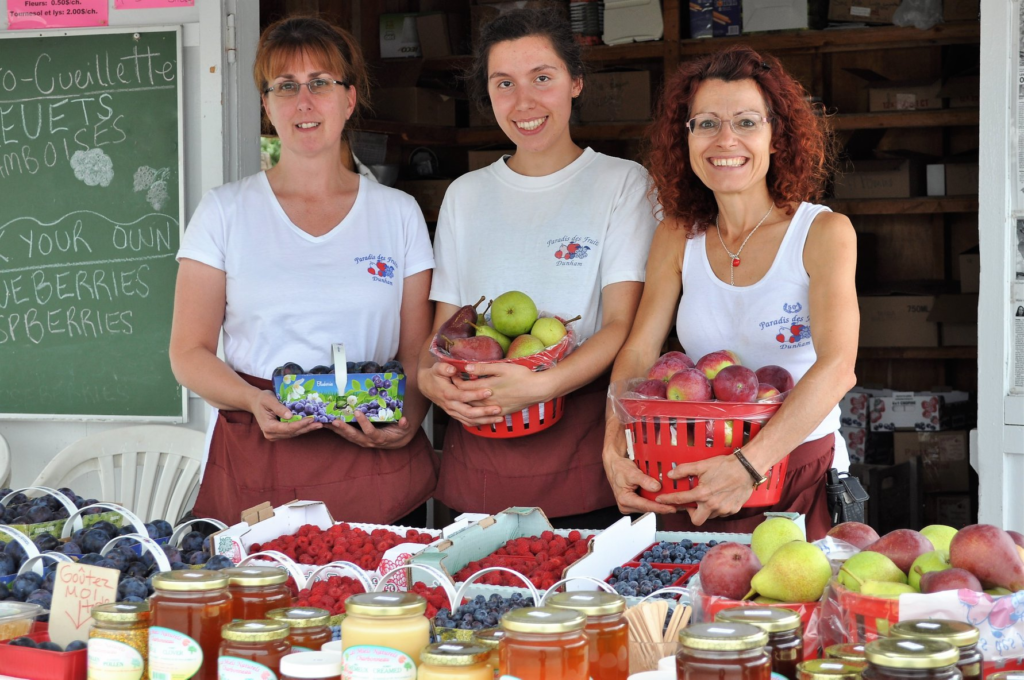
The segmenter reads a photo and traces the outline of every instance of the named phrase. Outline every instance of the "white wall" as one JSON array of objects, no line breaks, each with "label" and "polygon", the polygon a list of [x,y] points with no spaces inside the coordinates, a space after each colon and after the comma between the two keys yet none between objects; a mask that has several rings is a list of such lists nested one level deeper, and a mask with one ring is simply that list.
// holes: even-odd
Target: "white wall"
[{"label": "white wall", "polygon": [[[250,76],[259,29],[259,3],[252,0],[196,0],[196,7],[153,10],[113,10],[114,0],[110,0],[110,27],[166,25],[183,25],[183,44],[184,176],[181,183],[185,190],[186,222],[206,190],[259,170],[259,99]],[[69,444],[91,433],[127,426],[114,422],[50,422],[1,420],[0,433],[8,442],[12,456],[12,486],[29,485],[54,455]],[[194,395],[189,401],[188,423],[180,426],[202,431],[206,429],[209,408]],[[228,27],[234,24],[234,52],[227,43]],[[75,490],[84,494],[96,493],[87,484]],[[0,13],[0,30],[6,30],[6,13]]]}]

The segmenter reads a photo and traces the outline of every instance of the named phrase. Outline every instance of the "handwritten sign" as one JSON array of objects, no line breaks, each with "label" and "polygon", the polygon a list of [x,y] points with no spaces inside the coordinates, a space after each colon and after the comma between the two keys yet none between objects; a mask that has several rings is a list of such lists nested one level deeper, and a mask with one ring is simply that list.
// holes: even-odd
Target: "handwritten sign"
[{"label": "handwritten sign", "polygon": [[50,613],[49,632],[51,640],[64,646],[75,640],[87,640],[92,623],[91,611],[95,606],[116,601],[119,572],[114,569],[74,563],[60,563],[57,568]]},{"label": "handwritten sign", "polygon": [[9,29],[42,29],[104,26],[108,25],[109,10],[107,0],[7,0]]}]

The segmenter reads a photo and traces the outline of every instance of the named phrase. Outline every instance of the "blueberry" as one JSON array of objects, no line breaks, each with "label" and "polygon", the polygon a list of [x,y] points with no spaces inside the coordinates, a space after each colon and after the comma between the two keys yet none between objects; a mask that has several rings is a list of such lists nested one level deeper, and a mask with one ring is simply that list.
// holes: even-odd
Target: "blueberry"
[{"label": "blueberry", "polygon": [[382,368],[381,372],[385,373],[389,373],[404,374],[404,370],[402,364],[398,361],[393,359],[387,362]]},{"label": "blueberry", "polygon": [[66,648],[65,647],[65,652],[71,652],[83,650],[87,649],[87,645],[84,641],[75,640],[68,644]]}]

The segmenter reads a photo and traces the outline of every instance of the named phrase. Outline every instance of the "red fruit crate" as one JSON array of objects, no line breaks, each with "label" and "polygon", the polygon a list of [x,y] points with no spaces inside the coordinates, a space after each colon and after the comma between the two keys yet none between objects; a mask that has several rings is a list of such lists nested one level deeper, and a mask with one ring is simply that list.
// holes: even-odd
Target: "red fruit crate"
[{"label": "red fruit crate", "polygon": [[[637,399],[625,398],[619,403],[631,420],[625,425],[628,447],[632,458],[641,471],[662,483],[662,491],[654,492],[639,489],[641,497],[654,500],[661,494],[687,491],[697,487],[697,477],[674,481],[666,476],[668,472],[680,464],[701,461],[717,456],[728,455],[753,439],[763,426],[779,409],[781,402],[750,403],[672,401],[659,399]],[[743,507],[764,507],[774,505],[780,501],[788,463],[788,455],[766,472],[767,481],[755,490]]]},{"label": "red fruit crate", "polygon": [[[654,564],[647,564],[652,568],[673,570],[676,569],[682,569],[683,575],[669,585],[669,587],[682,587],[686,585],[694,575],[698,574],[698,568],[695,566],[687,566],[675,564],[673,565],[658,566]],[[622,567],[635,568],[639,567],[642,563],[635,561],[631,561],[622,565]],[[680,595],[673,593],[672,597],[677,600]],[[606,583],[612,576],[610,575],[604,579]]]},{"label": "red fruit crate", "polygon": [[698,590],[695,596],[700,599],[697,604],[701,612],[700,621],[706,623],[713,622],[718,613],[726,610],[739,607],[762,606],[783,608],[791,610],[799,614],[803,625],[804,660],[820,657],[821,640],[819,632],[819,623],[822,617],[822,603],[818,601],[807,603],[793,603],[759,604],[755,602],[734,600],[724,597],[709,595],[702,590]]},{"label": "red fruit crate", "polygon": [[[8,641],[0,644],[0,674],[17,678],[26,678],[32,680],[85,680],[87,675],[87,650],[83,649],[71,652],[56,652],[34,648],[10,645]],[[28,637],[38,642],[51,641],[47,631],[30,633]]]}]

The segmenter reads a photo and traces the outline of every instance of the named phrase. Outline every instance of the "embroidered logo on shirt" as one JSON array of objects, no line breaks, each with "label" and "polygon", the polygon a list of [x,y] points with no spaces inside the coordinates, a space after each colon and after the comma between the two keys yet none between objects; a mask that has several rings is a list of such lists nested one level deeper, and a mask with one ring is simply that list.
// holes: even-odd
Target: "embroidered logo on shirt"
[{"label": "embroidered logo on shirt", "polygon": [[382,256],[384,255],[368,255],[353,259],[358,264],[366,262],[372,263],[367,267],[367,271],[373,278],[373,280],[389,285],[393,285],[394,271],[397,264],[393,258]]},{"label": "embroidered logo on shirt", "polygon": [[811,341],[811,332],[808,316],[800,314],[803,308],[801,303],[797,302],[793,304],[783,303],[782,308],[784,314],[775,319],[759,322],[760,330],[776,333],[774,338],[779,344],[781,349],[792,349],[809,345]]},{"label": "embroidered logo on shirt", "polygon": [[599,243],[597,240],[586,237],[574,236],[570,237],[566,236],[561,238],[548,241],[548,247],[558,245],[558,249],[553,254],[557,261],[556,266],[582,266],[581,260],[585,259],[588,255],[592,245],[596,247]]}]

